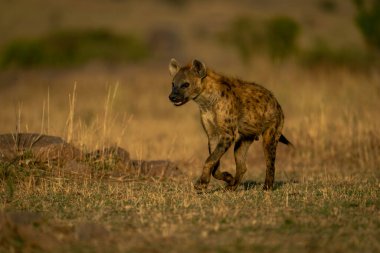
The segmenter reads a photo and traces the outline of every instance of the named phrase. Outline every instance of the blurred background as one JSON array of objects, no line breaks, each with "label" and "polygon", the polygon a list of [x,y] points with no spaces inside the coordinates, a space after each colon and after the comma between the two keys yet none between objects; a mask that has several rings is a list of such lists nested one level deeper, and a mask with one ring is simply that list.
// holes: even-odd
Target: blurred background
[{"label": "blurred background", "polygon": [[228,1],[150,0],[142,2],[130,0],[92,1],[84,1],[4,0],[1,4],[1,66],[6,69],[14,67],[69,67],[96,61],[110,64],[125,63],[138,63],[149,61],[159,62],[173,56],[186,59],[196,56],[208,61],[223,62],[231,62],[230,65],[236,65],[240,60],[249,65],[256,57],[265,56],[276,62],[292,59],[307,66],[315,66],[323,64],[352,67],[366,67],[375,60],[371,51],[379,50],[380,37],[379,32],[379,2],[375,0],[311,0],[307,1],[293,0],[286,2],[275,0],[245,0],[237,2]]},{"label": "blurred background", "polygon": [[[367,149],[378,150],[380,90],[379,58],[380,44],[380,1],[310,0],[244,0],[240,1],[218,0],[195,1],[185,0],[80,0],[1,0],[0,5],[0,132],[36,132],[61,136],[70,141],[90,149],[114,142],[130,150],[132,157],[194,161],[201,164],[207,155],[207,139],[201,128],[197,106],[193,102],[177,109],[168,102],[171,79],[168,72],[168,63],[171,57],[184,64],[196,57],[218,72],[259,83],[272,90],[282,105],[286,117],[284,134],[300,148],[299,161],[318,156],[318,161],[331,161],[353,159],[363,165],[363,160],[375,164],[376,158],[366,155]],[[294,168],[295,164],[286,164],[286,158],[279,158],[285,167]]]}]

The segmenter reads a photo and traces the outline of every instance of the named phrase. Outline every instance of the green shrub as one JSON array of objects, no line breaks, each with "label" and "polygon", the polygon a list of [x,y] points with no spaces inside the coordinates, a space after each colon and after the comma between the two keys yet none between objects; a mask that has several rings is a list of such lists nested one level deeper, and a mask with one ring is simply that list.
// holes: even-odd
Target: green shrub
[{"label": "green shrub", "polygon": [[275,59],[281,59],[285,58],[289,56],[296,51],[297,47],[297,38],[299,34],[300,29],[298,24],[292,19],[288,17],[276,17],[268,21],[267,26],[267,39],[268,51],[271,57]]},{"label": "green shrub", "polygon": [[86,63],[92,60],[98,60],[111,62],[116,61],[134,62],[145,58],[149,55],[149,51],[146,45],[142,41],[131,35],[123,36],[114,34],[105,30],[98,29],[96,30],[75,30],[55,32],[39,39],[21,39],[11,42],[5,46],[0,56],[0,64],[2,67],[17,66],[21,67],[44,66],[63,66]]},{"label": "green shrub", "polygon": [[43,61],[44,55],[43,49],[38,41],[26,40],[16,40],[6,46],[1,56],[1,60],[0,62],[1,66],[7,66],[15,63],[20,66],[24,66],[35,65],[39,64]]},{"label": "green shrub", "polygon": [[321,0],[318,2],[318,6],[323,12],[330,13],[335,13],[338,8],[338,6],[335,0]]},{"label": "green shrub", "polygon": [[361,69],[369,67],[370,64],[374,63],[374,60],[371,55],[362,50],[350,47],[344,48],[333,48],[328,45],[325,41],[320,40],[316,40],[313,46],[309,49],[303,50],[300,55],[300,59],[301,63],[305,66],[312,67],[344,67],[352,69]]},{"label": "green shrub", "polygon": [[248,62],[254,52],[260,50],[262,46],[264,41],[264,37],[263,32],[259,30],[259,26],[251,19],[247,17],[238,17],[237,19],[233,20],[228,29],[219,34],[219,38],[222,43],[232,46],[238,53],[241,58],[244,62]]},{"label": "green shrub", "polygon": [[163,2],[170,5],[177,7],[182,7],[188,3],[188,0],[162,0],[162,2]]},{"label": "green shrub", "polygon": [[367,1],[361,0],[354,0],[355,5],[357,9],[357,13],[355,18],[355,22],[360,31],[369,47],[376,50],[380,51],[380,0],[371,0]]},{"label": "green shrub", "polygon": [[292,19],[288,17],[278,16],[264,22],[254,21],[248,17],[239,17],[232,22],[228,29],[218,34],[220,39],[223,43],[236,49],[243,62],[247,63],[253,55],[262,52],[270,56],[274,61],[281,60],[294,56],[299,63],[307,67],[346,67],[352,69],[364,69],[378,63],[375,54],[369,54],[366,50],[355,47],[339,47],[333,48],[327,42],[317,39],[314,44],[309,48],[299,48],[297,41],[301,30],[299,25]]},{"label": "green shrub", "polygon": [[227,30],[219,34],[219,38],[222,42],[235,48],[243,61],[247,63],[254,53],[261,52],[267,53],[274,59],[287,57],[296,51],[297,47],[296,42],[300,30],[298,24],[290,18],[286,17],[277,17],[270,20],[266,23],[259,22],[255,22],[251,19],[247,17],[239,17],[233,21]]}]

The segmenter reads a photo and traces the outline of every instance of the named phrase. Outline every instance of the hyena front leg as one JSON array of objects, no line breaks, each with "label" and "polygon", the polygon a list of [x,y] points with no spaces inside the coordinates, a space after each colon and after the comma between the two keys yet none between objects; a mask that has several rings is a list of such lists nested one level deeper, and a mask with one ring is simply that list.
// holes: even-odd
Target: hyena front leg
[{"label": "hyena front leg", "polygon": [[265,190],[269,190],[273,189],[274,180],[275,174],[275,166],[276,152],[276,148],[278,143],[279,137],[280,136],[275,129],[270,128],[266,130],[263,134],[263,146],[267,169],[266,167],[266,175],[263,189]]},{"label": "hyena front leg", "polygon": [[[228,183],[226,184],[232,184],[234,181],[234,177],[228,172],[221,172],[220,169],[220,161],[218,161],[212,169],[211,171],[213,177],[219,180],[223,180],[224,181]],[[216,137],[209,138],[209,154],[211,154],[213,150],[215,150],[219,142],[219,138],[218,136],[214,136]]]},{"label": "hyena front leg", "polygon": [[233,182],[227,185],[226,189],[229,190],[236,190],[236,189],[240,183],[243,177],[243,176],[247,170],[246,163],[246,158],[247,152],[250,146],[254,140],[254,138],[250,137],[245,137],[241,136],[235,143],[234,150],[234,154],[236,166],[236,174]]},{"label": "hyena front leg", "polygon": [[201,177],[198,179],[194,187],[198,190],[202,190],[207,188],[208,183],[209,183],[212,170],[217,166],[221,158],[231,145],[233,141],[233,137],[229,135],[225,135],[225,136],[220,137],[219,141],[214,150],[207,159],[204,165]]}]

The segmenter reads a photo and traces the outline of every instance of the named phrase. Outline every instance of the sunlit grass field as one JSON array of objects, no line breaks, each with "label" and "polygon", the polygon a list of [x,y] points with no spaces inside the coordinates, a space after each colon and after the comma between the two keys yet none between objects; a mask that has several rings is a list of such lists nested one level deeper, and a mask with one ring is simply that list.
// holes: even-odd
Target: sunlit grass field
[{"label": "sunlit grass field", "polygon": [[[182,43],[178,48],[170,48],[165,54],[153,56],[139,63],[106,63],[94,61],[87,64],[61,67],[9,68],[0,70],[0,133],[28,132],[60,136],[77,147],[89,151],[116,145],[128,150],[132,160],[171,160],[177,164],[182,174],[171,177],[137,177],[126,180],[117,180],[104,176],[115,168],[93,166],[79,175],[66,173],[63,167],[53,164],[41,164],[26,156],[12,162],[0,162],[0,252],[380,252],[380,113],[380,74],[376,65],[353,70],[344,66],[305,67],[293,58],[283,61],[272,61],[260,53],[244,64],[234,50],[219,44],[210,32],[218,31],[236,16],[252,15],[256,18],[266,18],[283,11],[302,24],[301,45],[310,45],[314,37],[330,38],[334,45],[348,44],[363,49],[359,33],[349,23],[354,11],[346,1],[340,1],[334,15],[318,11],[316,5],[306,5],[297,0],[289,4],[272,1],[255,3],[249,10],[249,2],[239,5],[210,1],[209,8],[198,8],[197,3],[171,6],[181,1],[167,1],[165,5],[154,2],[126,1],[83,3],[71,9],[63,2],[54,2],[41,9],[42,0],[23,2],[23,9],[14,1],[5,2],[0,27],[4,41],[21,35],[36,36],[61,27],[106,27],[120,34],[137,27],[135,34],[143,38],[156,29],[177,27]],[[192,102],[180,107],[173,106],[168,99],[171,87],[168,64],[171,57],[177,58],[182,65],[196,57],[218,72],[261,84],[273,92],[279,101],[285,114],[284,134],[294,145],[295,149],[279,144],[277,151],[275,189],[271,191],[262,191],[265,174],[265,162],[260,140],[251,145],[247,160],[248,170],[242,183],[235,192],[224,192],[224,184],[212,178],[208,191],[200,194],[192,189],[208,155],[206,134],[202,130],[198,106]],[[222,169],[235,173],[233,153],[230,149],[222,160]],[[156,11],[157,15],[147,15],[143,12]],[[34,29],[25,29],[25,24],[33,25]]]},{"label": "sunlit grass field", "polygon": [[[262,192],[265,167],[260,141],[252,145],[248,157],[248,170],[243,184],[234,192],[224,192],[222,183],[213,180],[207,193],[199,194],[193,190],[192,183],[200,173],[203,161],[207,158],[207,139],[200,125],[198,108],[193,103],[176,109],[167,99],[171,83],[165,65],[148,66],[153,69],[147,76],[144,68],[117,68],[109,70],[94,66],[68,71],[52,71],[47,78],[44,71],[26,71],[7,89],[3,90],[1,132],[41,132],[70,138],[75,145],[93,150],[111,142],[128,149],[134,159],[169,159],[179,163],[183,176],[161,179],[148,178],[122,182],[89,177],[61,176],[55,173],[41,175],[35,168],[22,163],[12,171],[16,178],[1,181],[2,228],[1,249],[5,252],[13,250],[95,252],[271,252],[319,251],[334,252],[377,252],[380,246],[377,239],[380,235],[379,211],[380,203],[379,160],[380,142],[378,113],[379,85],[379,73],[354,73],[344,70],[311,72],[289,64],[248,72],[243,66],[232,73],[261,83],[273,91],[282,105],[286,117],[284,133],[295,145],[295,150],[280,144],[278,152],[275,191]],[[235,165],[230,151],[222,162],[222,169],[233,172]],[[71,135],[69,129],[71,116],[73,120]]]}]

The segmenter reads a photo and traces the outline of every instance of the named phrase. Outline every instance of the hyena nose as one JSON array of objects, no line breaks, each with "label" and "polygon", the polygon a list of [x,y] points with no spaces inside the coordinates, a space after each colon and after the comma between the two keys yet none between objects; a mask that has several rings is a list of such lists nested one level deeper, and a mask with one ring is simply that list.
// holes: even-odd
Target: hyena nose
[{"label": "hyena nose", "polygon": [[169,96],[169,100],[171,101],[175,101],[176,99],[176,97],[172,92]]}]

